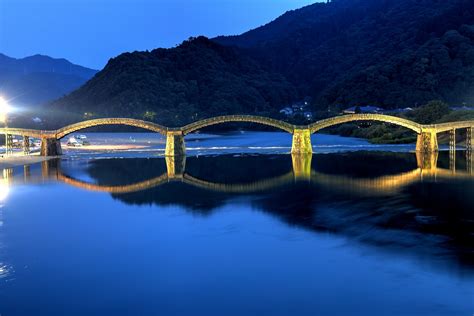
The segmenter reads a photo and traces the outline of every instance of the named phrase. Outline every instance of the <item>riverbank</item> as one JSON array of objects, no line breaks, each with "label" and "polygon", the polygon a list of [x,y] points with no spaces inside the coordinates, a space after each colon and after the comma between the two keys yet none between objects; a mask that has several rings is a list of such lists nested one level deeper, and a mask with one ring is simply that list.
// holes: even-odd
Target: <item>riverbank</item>
[{"label": "riverbank", "polygon": [[125,150],[142,149],[150,147],[151,146],[141,145],[131,145],[127,144],[123,145],[114,145],[110,144],[100,145],[90,145],[78,147],[71,147],[65,146],[63,143],[62,149],[63,147],[63,151],[70,151],[81,150],[79,151],[86,150],[101,150],[105,151],[110,150]]},{"label": "riverbank", "polygon": [[33,164],[38,163],[52,159],[56,158],[54,157],[46,157],[37,155],[23,156],[18,155],[15,155],[11,156],[4,156],[0,158],[0,169],[4,169],[11,168],[17,166]]}]

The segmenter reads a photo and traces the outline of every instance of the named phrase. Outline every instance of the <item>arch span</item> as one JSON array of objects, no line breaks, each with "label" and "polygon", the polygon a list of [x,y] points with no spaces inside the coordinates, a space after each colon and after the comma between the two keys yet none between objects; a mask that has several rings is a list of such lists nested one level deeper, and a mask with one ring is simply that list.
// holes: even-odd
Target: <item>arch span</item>
[{"label": "arch span", "polygon": [[439,133],[446,132],[455,129],[457,129],[474,128],[474,121],[460,121],[456,122],[452,122],[436,124],[429,125],[426,127],[434,129],[437,133]]},{"label": "arch span", "polygon": [[386,115],[380,114],[348,114],[350,115],[345,115],[333,117],[315,122],[309,126],[311,133],[314,133],[322,129],[333,126],[345,123],[357,121],[376,121],[388,123],[404,127],[414,131],[419,135],[422,131],[422,125],[418,123],[405,119],[393,116]]},{"label": "arch span", "polygon": [[259,116],[245,115],[227,115],[225,116],[220,116],[201,120],[187,125],[181,128],[184,135],[186,135],[192,132],[200,129],[205,127],[220,124],[230,122],[244,122],[255,123],[268,126],[274,127],[285,131],[292,134],[296,126],[279,120]]},{"label": "arch span", "polygon": [[104,118],[100,119],[94,119],[72,124],[56,130],[55,134],[57,139],[61,139],[67,135],[83,129],[97,126],[114,125],[122,125],[136,127],[166,135],[168,128],[154,123],[136,119],[124,118]]}]

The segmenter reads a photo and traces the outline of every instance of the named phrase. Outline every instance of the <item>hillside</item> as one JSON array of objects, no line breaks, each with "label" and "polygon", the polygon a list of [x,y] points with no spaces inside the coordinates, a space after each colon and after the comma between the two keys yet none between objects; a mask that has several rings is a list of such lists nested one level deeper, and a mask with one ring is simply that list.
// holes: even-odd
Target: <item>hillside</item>
[{"label": "hillside", "polygon": [[39,106],[43,103],[60,97],[78,88],[89,79],[98,71],[73,64],[64,59],[56,59],[48,56],[38,55],[17,59],[0,54],[0,94],[11,101],[16,105],[31,107]]},{"label": "hillside", "polygon": [[474,14],[474,2],[466,0],[449,0],[443,1],[423,0],[334,0],[329,3],[318,3],[286,13],[268,24],[238,36],[220,37],[213,39],[218,43],[241,48],[267,68],[281,73],[304,94],[312,95],[316,109],[327,109],[327,105],[340,106],[375,104],[388,108],[393,108],[419,105],[433,99],[439,99],[453,104],[474,103],[474,70],[473,66],[474,48],[473,36]]},{"label": "hillside", "polygon": [[293,87],[280,75],[265,71],[255,62],[232,48],[225,47],[211,41],[204,37],[199,37],[183,42],[180,46],[169,49],[157,49],[150,52],[142,52],[124,53],[110,60],[104,69],[82,87],[69,95],[52,103],[50,107],[60,118],[68,114],[67,120],[78,120],[86,118],[105,116],[119,116],[140,118],[168,125],[182,125],[203,117],[236,113],[252,113],[269,114],[296,97],[296,93]]},{"label": "hillside", "polygon": [[334,114],[349,106],[370,104],[386,108],[416,107],[436,99],[452,105],[474,104],[474,2],[469,0],[334,0],[327,3],[316,3],[284,14],[270,23],[237,36],[218,37],[210,40],[204,37],[191,39],[174,48],[122,54],[110,60],[106,67],[84,86],[67,96],[52,103],[50,107],[64,121],[73,121],[102,116],[123,116],[141,118],[169,125],[182,125],[200,118],[235,113],[251,113],[265,115],[276,115],[281,107],[310,95],[316,118]]}]

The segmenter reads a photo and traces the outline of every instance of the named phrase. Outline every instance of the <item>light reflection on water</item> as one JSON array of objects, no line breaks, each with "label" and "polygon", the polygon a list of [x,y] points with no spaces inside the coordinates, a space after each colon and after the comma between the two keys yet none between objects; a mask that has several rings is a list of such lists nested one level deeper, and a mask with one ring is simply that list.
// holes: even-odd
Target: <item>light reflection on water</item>
[{"label": "light reflection on water", "polygon": [[[291,134],[282,132],[241,132],[231,132],[218,135],[214,134],[190,134],[185,137],[187,152],[192,155],[229,154],[253,153],[258,154],[275,154],[288,153],[291,148]],[[66,146],[66,140],[63,141],[63,150],[66,155],[74,157],[107,157],[111,154],[119,154],[123,157],[148,157],[152,154],[163,155],[165,147],[165,140],[163,136],[155,133],[136,133],[132,134],[128,133],[85,133],[92,145],[118,145],[129,144],[133,148],[117,150],[111,149],[103,151],[89,150],[86,146],[79,149]],[[331,135],[313,134],[311,137],[314,150],[320,153],[327,153],[344,151],[365,150],[390,151],[408,151],[416,149],[414,144],[398,145],[374,145],[362,139]]]},{"label": "light reflection on water", "polygon": [[1,211],[5,225],[0,228],[0,260],[9,278],[0,278],[0,313],[8,315],[48,314],[69,315],[139,314],[148,315],[241,315],[245,314],[296,315],[445,315],[470,314],[474,308],[474,196],[467,193],[474,190],[472,167],[464,152],[459,152],[453,166],[446,151],[438,156],[418,157],[413,153],[361,152],[351,153],[343,152],[300,156],[279,154],[263,155],[248,154],[189,157],[185,159],[143,158],[74,159],[70,157],[24,168],[18,167],[4,173],[10,192]]}]

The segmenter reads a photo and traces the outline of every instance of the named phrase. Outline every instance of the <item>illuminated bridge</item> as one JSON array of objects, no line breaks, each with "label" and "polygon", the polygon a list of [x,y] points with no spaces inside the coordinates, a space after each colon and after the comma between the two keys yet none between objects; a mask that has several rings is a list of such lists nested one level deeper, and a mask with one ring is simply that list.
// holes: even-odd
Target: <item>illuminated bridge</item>
[{"label": "illuminated bridge", "polygon": [[41,139],[41,156],[56,156],[62,154],[60,139],[70,134],[91,127],[111,125],[120,125],[136,127],[161,134],[166,136],[166,143],[165,156],[182,156],[186,154],[184,136],[205,127],[232,122],[239,122],[254,123],[279,129],[293,135],[291,153],[298,154],[305,154],[312,153],[311,135],[325,128],[349,122],[374,121],[386,123],[407,128],[417,134],[416,151],[429,153],[438,151],[438,142],[437,137],[439,133],[450,132],[450,149],[454,150],[456,142],[456,130],[466,130],[466,147],[467,151],[472,151],[472,137],[474,133],[474,121],[461,121],[438,124],[423,125],[400,117],[378,114],[351,114],[338,116],[318,121],[308,125],[295,125],[282,121],[266,117],[247,115],[231,115],[214,117],[198,121],[179,128],[170,128],[151,122],[128,118],[106,118],[89,120],[69,125],[57,130],[40,130],[13,128],[1,128],[0,133],[6,134],[6,142],[7,154],[11,152],[13,141],[13,136],[23,136],[23,150],[25,154],[29,154],[29,138],[36,138]]}]

